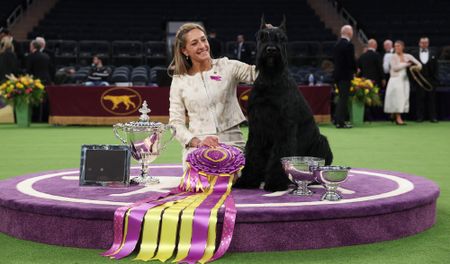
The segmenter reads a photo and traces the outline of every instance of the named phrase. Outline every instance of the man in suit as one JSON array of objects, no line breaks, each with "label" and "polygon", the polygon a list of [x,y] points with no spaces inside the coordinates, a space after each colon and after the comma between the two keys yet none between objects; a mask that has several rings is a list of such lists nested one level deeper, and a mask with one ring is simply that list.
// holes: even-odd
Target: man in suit
[{"label": "man in suit", "polygon": [[51,73],[50,75],[51,68],[50,57],[46,54],[41,51],[41,45],[36,40],[32,40],[30,44],[30,53],[27,58],[27,66],[26,68],[28,73],[41,80],[43,84],[47,84],[51,83]]},{"label": "man in suit", "polygon": [[414,52],[412,55],[422,63],[422,68],[420,72],[426,80],[433,87],[425,87],[425,89],[415,81],[415,85],[416,89],[417,109],[417,122],[423,122],[424,118],[425,106],[425,102],[427,105],[428,115],[431,122],[436,123],[437,121],[435,97],[436,89],[438,85],[438,68],[437,57],[435,53],[429,49],[429,37],[421,37],[419,43],[419,48],[418,52]]},{"label": "man in suit", "polygon": [[[30,41],[30,53],[27,58],[27,68],[26,66],[27,73],[32,75],[36,78],[40,79],[44,85],[51,83],[51,77],[50,73],[51,69],[51,65],[49,56],[41,51],[42,46],[36,40]],[[38,106],[33,108],[32,121],[35,122],[47,122],[49,113],[49,104],[46,97],[44,98],[42,103]]]},{"label": "man in suit", "polygon": [[48,49],[46,46],[46,40],[42,37],[36,37],[36,39],[35,39],[41,46],[41,47],[40,51],[48,55],[50,59],[50,73],[51,81],[55,80],[54,79],[55,73],[56,72],[55,67],[55,55],[53,51]]},{"label": "man in suit", "polygon": [[352,126],[345,122],[348,115],[348,106],[349,92],[352,80],[356,71],[356,67],[354,47],[350,40],[353,36],[353,30],[350,25],[346,25],[341,28],[341,38],[337,42],[334,48],[333,55],[335,67],[334,74],[334,79],[339,91],[339,100],[338,100],[335,112],[335,124],[336,128],[352,128]]},{"label": "man in suit", "polygon": [[385,82],[381,56],[376,52],[377,46],[377,41],[374,39],[368,39],[367,50],[364,54],[363,53],[360,57],[357,64],[358,68],[359,75],[364,78],[372,80],[379,87],[385,86]]},{"label": "man in suit", "polygon": [[244,62],[248,64],[253,64],[255,63],[251,63],[251,49],[247,43],[245,43],[244,35],[241,34],[237,36],[237,40],[234,49],[234,55],[237,60]]}]

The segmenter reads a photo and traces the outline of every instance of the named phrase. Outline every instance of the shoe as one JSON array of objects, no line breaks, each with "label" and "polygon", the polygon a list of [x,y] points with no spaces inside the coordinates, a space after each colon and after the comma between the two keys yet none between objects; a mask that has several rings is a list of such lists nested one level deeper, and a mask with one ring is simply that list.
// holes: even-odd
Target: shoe
[{"label": "shoe", "polygon": [[343,128],[347,129],[352,128],[352,125],[348,124],[344,124],[346,123],[342,124],[336,124],[336,128]]},{"label": "shoe", "polygon": [[422,123],[424,121],[423,118],[419,118],[415,121],[418,123]]},{"label": "shoe", "polygon": [[398,125],[402,126],[406,126],[407,124],[404,122],[401,123],[396,120],[395,119],[395,124]]},{"label": "shoe", "polygon": [[433,118],[429,121],[432,123],[438,123],[438,120],[435,118]]}]

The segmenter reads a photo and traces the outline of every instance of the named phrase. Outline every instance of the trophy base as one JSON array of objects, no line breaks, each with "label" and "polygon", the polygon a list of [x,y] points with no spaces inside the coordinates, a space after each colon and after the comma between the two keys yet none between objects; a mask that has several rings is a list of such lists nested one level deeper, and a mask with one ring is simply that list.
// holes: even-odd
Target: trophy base
[{"label": "trophy base", "polygon": [[326,194],[325,192],[321,198],[321,200],[334,201],[338,201],[342,199],[342,197],[339,193],[335,192],[331,192],[327,191]]},{"label": "trophy base", "polygon": [[297,180],[296,182],[297,188],[291,191],[290,194],[298,196],[310,196],[314,194],[308,187],[308,183],[309,185],[310,181],[299,181]]},{"label": "trophy base", "polygon": [[131,182],[136,184],[146,186],[158,184],[160,183],[160,180],[158,178],[152,177],[143,177],[139,176],[141,177],[136,177],[131,179]]}]

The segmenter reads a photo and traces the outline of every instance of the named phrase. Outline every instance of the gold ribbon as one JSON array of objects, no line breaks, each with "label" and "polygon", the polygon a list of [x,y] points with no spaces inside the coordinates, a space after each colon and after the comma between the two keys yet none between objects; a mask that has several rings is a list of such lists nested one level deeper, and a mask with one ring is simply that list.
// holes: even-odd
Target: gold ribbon
[{"label": "gold ribbon", "polygon": [[216,245],[216,236],[217,214],[220,207],[228,196],[230,194],[233,182],[234,176],[230,175],[229,179],[226,192],[223,194],[221,198],[213,208],[211,211],[208,229],[208,237],[207,244],[204,255],[203,256],[198,262],[203,264],[209,261],[213,256]]},{"label": "gold ribbon", "polygon": [[422,75],[421,70],[419,67],[415,67],[413,66],[408,68],[413,78],[419,85],[421,87],[426,91],[432,91],[433,87],[433,85]]}]

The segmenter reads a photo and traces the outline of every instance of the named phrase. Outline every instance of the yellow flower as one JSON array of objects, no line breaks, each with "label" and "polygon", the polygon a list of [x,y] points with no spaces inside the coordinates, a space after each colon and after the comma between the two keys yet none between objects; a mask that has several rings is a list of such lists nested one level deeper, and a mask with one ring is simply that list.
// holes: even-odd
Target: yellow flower
[{"label": "yellow flower", "polygon": [[370,93],[369,92],[369,89],[365,89],[364,92],[366,94]]},{"label": "yellow flower", "polygon": [[337,89],[335,89],[335,93],[338,94],[339,92],[339,90]]},{"label": "yellow flower", "polygon": [[350,92],[353,92],[355,90],[354,87],[351,87],[350,90]]},{"label": "yellow flower", "polygon": [[8,94],[9,93],[14,89],[14,86],[13,85],[9,85],[6,90]]},{"label": "yellow flower", "polygon": [[16,85],[17,88],[22,89],[24,88],[24,84],[23,86],[20,82],[17,82]]},{"label": "yellow flower", "polygon": [[39,82],[40,83],[36,83],[36,87],[42,90],[44,89],[44,86]]},{"label": "yellow flower", "polygon": [[20,77],[19,81],[20,79],[20,82],[24,83],[28,80],[26,78],[22,76],[23,77]]}]

